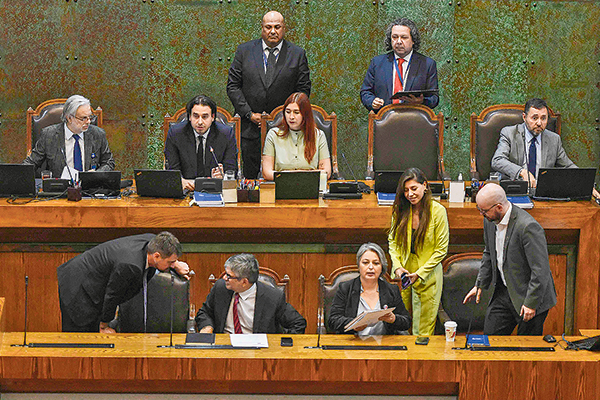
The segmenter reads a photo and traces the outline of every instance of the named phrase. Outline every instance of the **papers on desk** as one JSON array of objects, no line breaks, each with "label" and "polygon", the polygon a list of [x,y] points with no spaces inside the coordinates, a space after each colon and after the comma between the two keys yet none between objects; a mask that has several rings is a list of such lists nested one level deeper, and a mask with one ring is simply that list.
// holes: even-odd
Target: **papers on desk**
[{"label": "papers on desk", "polygon": [[530,196],[507,196],[507,199],[514,205],[519,207],[523,209],[532,209],[534,206],[529,197]]},{"label": "papers on desk", "polygon": [[230,339],[232,347],[250,347],[267,348],[269,347],[268,343],[267,334],[230,334]]},{"label": "papers on desk", "polygon": [[394,204],[396,194],[394,193],[389,193],[377,192],[377,197],[378,205],[383,206],[390,206]]},{"label": "papers on desk", "polygon": [[395,310],[395,307],[391,307],[393,308],[363,312],[354,319],[344,327],[344,331],[346,332],[360,326],[371,326],[379,322],[379,318],[386,314]]},{"label": "papers on desk", "polygon": [[224,206],[224,201],[221,193],[215,193],[199,192],[195,191],[193,200],[190,202],[190,206],[195,204],[201,207],[215,207]]},{"label": "papers on desk", "polygon": [[467,346],[490,346],[488,335],[471,335],[471,333],[468,337],[467,342]]}]

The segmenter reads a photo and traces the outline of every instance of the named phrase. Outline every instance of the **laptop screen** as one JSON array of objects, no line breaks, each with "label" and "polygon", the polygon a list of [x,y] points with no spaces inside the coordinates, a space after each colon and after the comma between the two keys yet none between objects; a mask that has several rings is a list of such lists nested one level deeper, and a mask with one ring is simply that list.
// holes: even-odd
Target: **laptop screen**
[{"label": "laptop screen", "polygon": [[0,197],[20,196],[27,197],[35,197],[36,192],[35,179],[35,165],[11,164],[0,164]]}]

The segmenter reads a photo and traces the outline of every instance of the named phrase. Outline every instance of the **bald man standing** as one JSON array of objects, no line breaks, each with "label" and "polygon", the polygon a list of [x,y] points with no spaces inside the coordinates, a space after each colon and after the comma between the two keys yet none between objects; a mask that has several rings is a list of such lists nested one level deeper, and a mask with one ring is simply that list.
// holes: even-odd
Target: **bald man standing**
[{"label": "bald man standing", "polygon": [[484,333],[488,335],[510,335],[517,325],[517,335],[542,335],[544,322],[550,309],[557,303],[556,293],[553,278],[550,270],[547,246],[544,230],[529,213],[511,204],[507,199],[504,191],[498,184],[487,184],[476,195],[477,208],[484,218],[484,239],[485,247],[481,265],[475,285],[464,299],[464,304],[474,298],[479,302],[482,288],[487,289],[491,284],[495,289],[486,313],[484,328]]},{"label": "bald man standing", "polygon": [[260,124],[262,112],[270,113],[277,107],[284,104],[285,100],[294,92],[303,92],[310,96],[311,84],[307,58],[304,50],[284,39],[286,27],[283,16],[278,11],[270,11],[262,18],[262,38],[239,45],[229,71],[227,86],[227,93],[237,113],[241,118],[241,146],[244,176],[251,179],[256,178],[259,172],[261,159],[261,143]]}]

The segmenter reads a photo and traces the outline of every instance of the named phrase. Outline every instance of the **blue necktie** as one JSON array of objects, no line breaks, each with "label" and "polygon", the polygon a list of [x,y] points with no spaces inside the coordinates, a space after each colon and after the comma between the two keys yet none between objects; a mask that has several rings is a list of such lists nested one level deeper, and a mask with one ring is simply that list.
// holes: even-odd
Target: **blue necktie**
[{"label": "blue necktie", "polygon": [[528,166],[528,170],[535,178],[536,174],[537,154],[537,152],[536,146],[537,140],[536,136],[531,140],[529,149]]},{"label": "blue necktie", "polygon": [[73,160],[74,168],[79,171],[83,171],[82,160],[81,148],[79,144],[79,141],[80,137],[78,134],[74,134],[73,137],[75,140],[73,154]]}]

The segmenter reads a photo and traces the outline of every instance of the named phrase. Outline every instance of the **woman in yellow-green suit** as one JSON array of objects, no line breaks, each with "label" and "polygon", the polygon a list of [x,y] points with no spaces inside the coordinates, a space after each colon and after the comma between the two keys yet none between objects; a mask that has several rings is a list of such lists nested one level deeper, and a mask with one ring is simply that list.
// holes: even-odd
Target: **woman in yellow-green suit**
[{"label": "woman in yellow-green suit", "polygon": [[393,263],[392,272],[399,278],[405,272],[413,285],[402,291],[403,302],[413,317],[413,335],[429,336],[433,334],[442,291],[443,275],[441,262],[447,254],[449,239],[449,230],[446,210],[442,205],[432,199],[431,192],[424,174],[417,168],[410,168],[400,177],[393,209],[392,220],[388,238],[390,255]]}]

